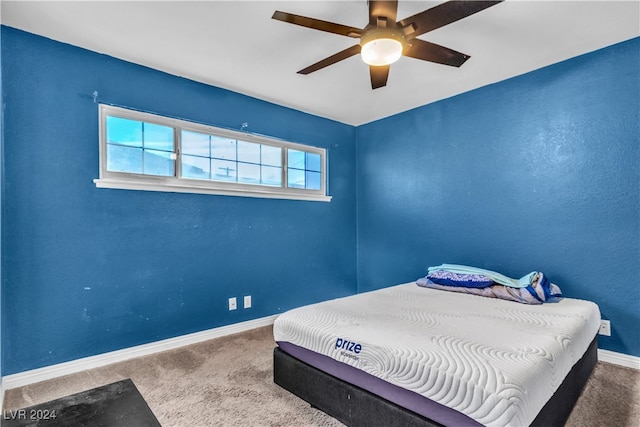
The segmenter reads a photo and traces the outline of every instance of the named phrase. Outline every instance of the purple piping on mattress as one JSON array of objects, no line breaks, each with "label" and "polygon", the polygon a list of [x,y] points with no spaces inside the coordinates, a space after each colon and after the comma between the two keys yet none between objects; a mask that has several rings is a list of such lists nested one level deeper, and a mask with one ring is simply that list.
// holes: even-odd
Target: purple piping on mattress
[{"label": "purple piping on mattress", "polygon": [[414,392],[399,387],[351,366],[335,360],[329,357],[306,349],[288,342],[276,341],[277,345],[286,353],[322,371],[377,395],[402,407],[410,410],[445,426],[478,427],[483,425],[466,415],[431,400]]}]

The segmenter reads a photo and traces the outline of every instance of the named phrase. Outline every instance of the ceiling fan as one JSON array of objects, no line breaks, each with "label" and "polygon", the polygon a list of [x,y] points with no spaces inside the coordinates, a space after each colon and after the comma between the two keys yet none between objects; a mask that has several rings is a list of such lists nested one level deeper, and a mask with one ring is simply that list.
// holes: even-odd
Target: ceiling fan
[{"label": "ceiling fan", "polygon": [[439,45],[416,38],[421,35],[481,11],[503,1],[448,1],[397,22],[397,1],[379,1],[369,0],[369,23],[362,29],[308,17],[277,11],[273,14],[272,18],[278,20],[326,32],[360,39],[359,43],[300,70],[299,74],[308,74],[348,58],[357,54],[361,54],[363,61],[369,65],[372,89],[386,86],[390,65],[404,55],[413,58],[456,67],[460,67],[470,56]]}]

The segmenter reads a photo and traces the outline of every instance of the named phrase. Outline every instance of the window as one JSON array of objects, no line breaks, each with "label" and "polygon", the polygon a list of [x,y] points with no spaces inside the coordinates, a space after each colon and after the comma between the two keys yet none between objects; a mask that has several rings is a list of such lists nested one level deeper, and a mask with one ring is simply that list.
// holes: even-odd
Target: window
[{"label": "window", "polygon": [[94,180],[97,187],[159,191],[184,192],[307,200],[331,201],[331,197],[326,195],[326,153],[323,149],[236,131],[228,130],[100,104],[100,178]]}]

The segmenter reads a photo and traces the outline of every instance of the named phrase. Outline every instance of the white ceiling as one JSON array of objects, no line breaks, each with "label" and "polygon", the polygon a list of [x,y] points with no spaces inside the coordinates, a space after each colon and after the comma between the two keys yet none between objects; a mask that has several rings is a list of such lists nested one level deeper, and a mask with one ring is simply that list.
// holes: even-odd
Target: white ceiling
[{"label": "white ceiling", "polygon": [[[5,1],[1,2],[1,20],[3,24],[160,70],[349,124],[359,125],[518,75],[640,35],[640,1],[534,1],[510,0],[419,37],[472,56],[460,69],[404,57],[391,66],[387,87],[371,90],[368,67],[356,56],[306,76],[298,75],[297,71],[354,44],[358,40],[293,25],[271,19],[273,12],[279,10],[361,28],[369,22],[367,0],[349,1],[102,1]],[[399,1],[398,20],[437,5],[443,1]]]}]

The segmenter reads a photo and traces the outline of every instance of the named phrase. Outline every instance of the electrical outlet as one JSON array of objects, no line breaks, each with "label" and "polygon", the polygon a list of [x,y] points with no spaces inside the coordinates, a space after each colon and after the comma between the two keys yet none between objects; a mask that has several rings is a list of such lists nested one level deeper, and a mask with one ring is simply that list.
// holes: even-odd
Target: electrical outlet
[{"label": "electrical outlet", "polygon": [[251,308],[252,303],[250,294],[246,296],[244,296],[244,309]]},{"label": "electrical outlet", "polygon": [[610,320],[605,320],[601,319],[601,322],[599,332],[600,335],[609,336],[611,336],[611,329]]},{"label": "electrical outlet", "polygon": [[229,310],[236,310],[237,308],[237,302],[236,297],[231,297],[233,298],[229,298],[228,302],[229,308]]}]

